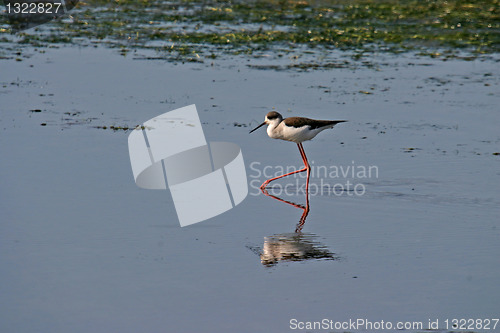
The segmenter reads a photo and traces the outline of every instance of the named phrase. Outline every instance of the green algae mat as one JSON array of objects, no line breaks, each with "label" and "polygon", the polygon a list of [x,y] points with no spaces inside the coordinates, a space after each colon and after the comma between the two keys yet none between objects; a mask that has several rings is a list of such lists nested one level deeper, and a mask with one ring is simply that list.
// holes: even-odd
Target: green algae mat
[{"label": "green algae mat", "polygon": [[[395,53],[412,51],[433,57],[473,59],[500,51],[500,0],[462,1],[458,0],[438,1],[353,0],[311,1],[270,0],[266,1],[196,1],[120,0],[110,1],[90,0],[79,2],[70,15],[41,26],[13,34],[4,15],[0,17],[0,44],[3,44],[0,57],[23,59],[18,45],[28,45],[40,48],[61,44],[94,45],[102,44],[118,48],[120,53],[125,56],[132,51],[149,49],[155,52],[146,59],[163,59],[171,61],[184,61],[203,62],[223,56],[233,55],[262,56],[262,52],[269,52],[277,58],[298,51],[318,55],[333,49],[349,51],[355,59],[377,52]],[[331,62],[322,62],[316,59],[315,66],[328,68],[332,66]]]}]

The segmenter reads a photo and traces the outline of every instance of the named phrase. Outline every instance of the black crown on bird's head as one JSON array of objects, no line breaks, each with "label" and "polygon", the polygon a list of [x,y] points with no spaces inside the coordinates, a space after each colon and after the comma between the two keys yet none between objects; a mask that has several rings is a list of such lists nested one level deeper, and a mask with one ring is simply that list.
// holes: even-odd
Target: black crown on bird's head
[{"label": "black crown on bird's head", "polygon": [[269,112],[266,116],[266,119],[270,120],[277,119],[282,119],[282,115],[279,113],[275,111],[273,111]]}]

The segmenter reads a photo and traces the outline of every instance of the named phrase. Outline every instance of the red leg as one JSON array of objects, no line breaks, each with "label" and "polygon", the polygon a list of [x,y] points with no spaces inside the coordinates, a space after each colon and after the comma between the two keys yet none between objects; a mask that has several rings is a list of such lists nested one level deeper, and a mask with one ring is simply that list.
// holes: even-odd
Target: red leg
[{"label": "red leg", "polygon": [[309,165],[307,161],[307,159],[301,143],[297,143],[302,158],[305,165],[305,167],[299,170],[294,171],[289,173],[278,176],[267,180],[262,184],[260,188],[263,189],[272,181],[281,178],[297,173],[301,172],[308,171],[308,178],[309,176],[310,170]]},{"label": "red leg", "polygon": [[308,188],[310,175],[310,167],[307,158],[305,154],[304,147],[303,149],[302,143],[299,144],[299,149],[301,153],[305,167],[307,171],[306,188],[306,192],[308,192]]}]

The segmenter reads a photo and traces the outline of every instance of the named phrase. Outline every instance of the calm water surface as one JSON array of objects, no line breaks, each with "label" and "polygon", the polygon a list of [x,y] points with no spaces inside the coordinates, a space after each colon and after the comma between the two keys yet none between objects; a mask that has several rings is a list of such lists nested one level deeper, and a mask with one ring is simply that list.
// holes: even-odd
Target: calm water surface
[{"label": "calm water surface", "polygon": [[[265,65],[266,59],[248,61],[238,58],[213,61],[213,65],[134,60],[107,49],[66,47],[34,54],[26,61],[2,60],[0,64],[0,155],[1,185],[0,264],[0,332],[293,332],[289,321],[354,320],[423,322],[439,320],[439,330],[447,331],[444,320],[456,318],[498,318],[500,289],[499,158],[499,74],[497,61],[432,60],[411,55],[375,56],[376,68],[340,69],[310,72],[259,70],[246,65]],[[250,185],[248,198],[233,210],[193,226],[180,228],[169,192],[140,190],[133,182],[127,147],[127,131],[110,131],[109,126],[132,127],[162,113],[196,103],[208,141],[233,141],[242,147]],[[280,180],[269,192],[284,201],[263,195],[256,187],[265,179],[263,172],[278,172],[282,167],[300,167],[301,159],[295,144],[268,139],[264,130],[247,134],[273,107],[287,116],[350,120],[304,144],[308,158],[319,171],[311,180],[308,215],[295,234],[306,204],[301,177]],[[336,176],[332,171],[356,167],[356,173]],[[363,176],[358,170],[374,166],[378,172]],[[361,196],[347,182],[364,190]]]}]

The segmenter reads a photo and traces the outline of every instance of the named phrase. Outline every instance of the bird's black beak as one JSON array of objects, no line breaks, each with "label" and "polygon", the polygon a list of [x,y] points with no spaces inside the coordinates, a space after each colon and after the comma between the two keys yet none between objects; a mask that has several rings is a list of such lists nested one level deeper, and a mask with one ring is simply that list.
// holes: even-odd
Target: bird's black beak
[{"label": "bird's black beak", "polygon": [[249,132],[250,133],[251,133],[258,129],[266,124],[266,122],[264,122]]}]

